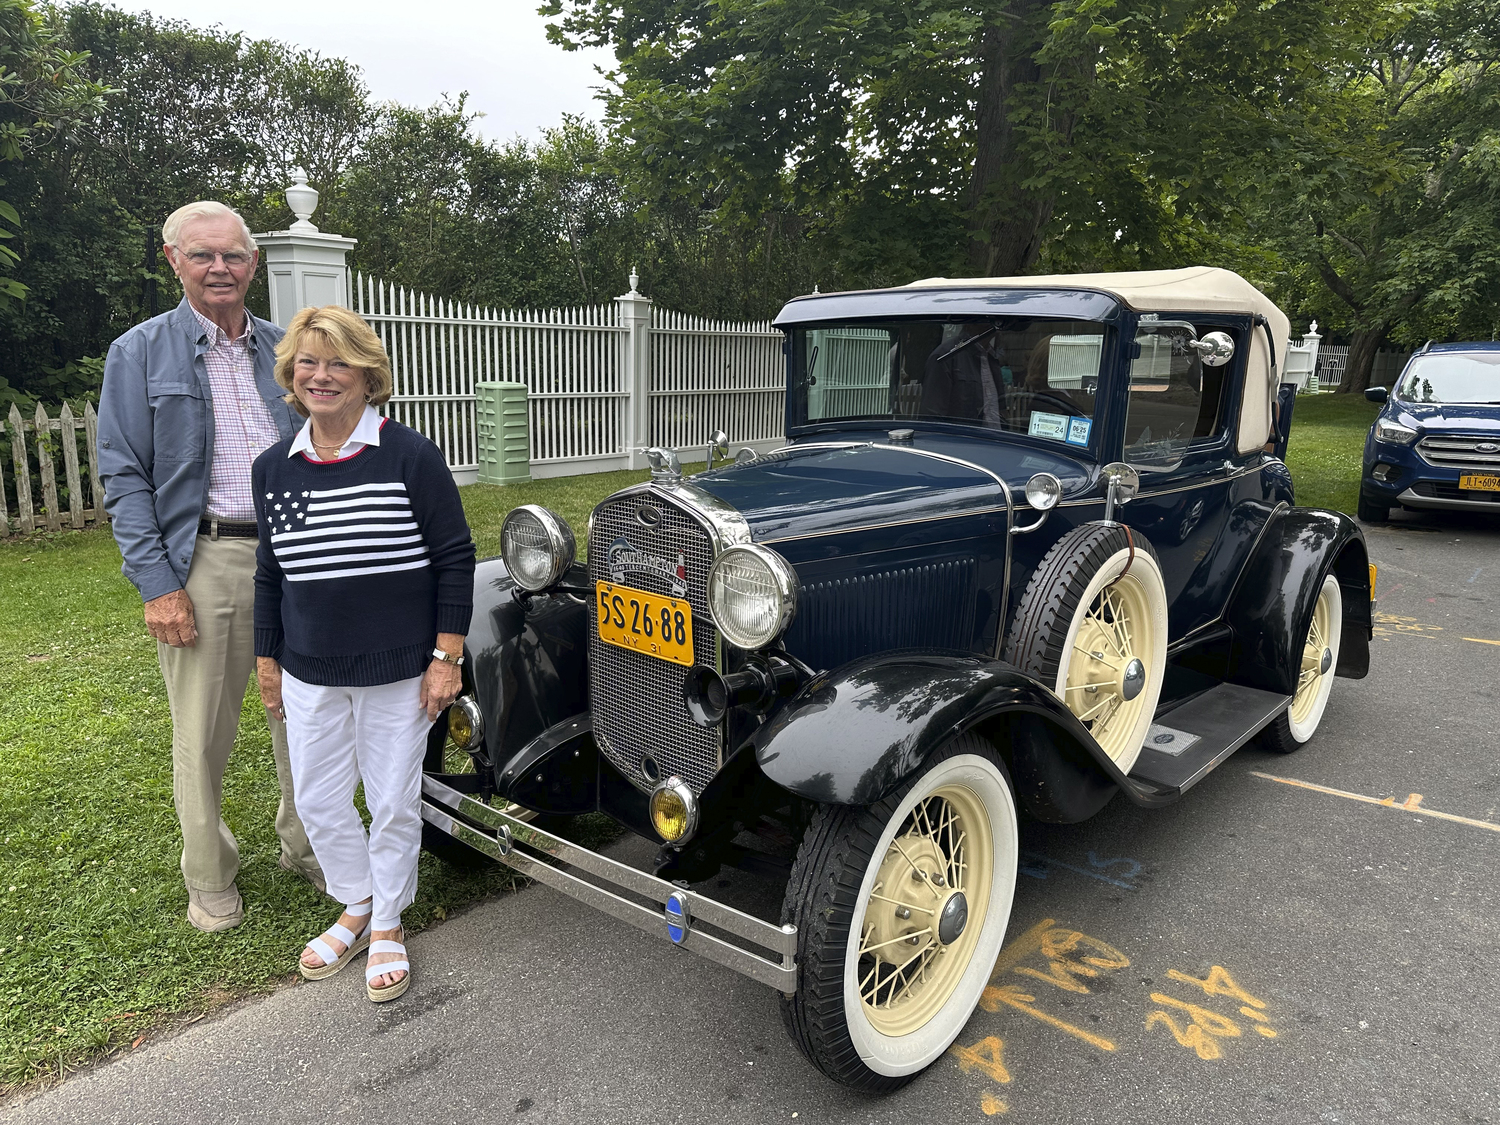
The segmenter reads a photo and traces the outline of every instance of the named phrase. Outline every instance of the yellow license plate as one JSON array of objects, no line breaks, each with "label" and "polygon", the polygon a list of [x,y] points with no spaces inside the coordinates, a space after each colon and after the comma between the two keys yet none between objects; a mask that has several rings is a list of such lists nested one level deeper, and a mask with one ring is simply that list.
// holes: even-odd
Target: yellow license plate
[{"label": "yellow license plate", "polygon": [[1466,474],[1459,477],[1459,488],[1467,490],[1500,491],[1500,476],[1494,475],[1474,475]]},{"label": "yellow license plate", "polygon": [[691,606],[686,600],[652,594],[626,586],[601,581],[596,583],[596,618],[601,640],[612,645],[640,652],[681,665],[691,666],[694,662]]}]

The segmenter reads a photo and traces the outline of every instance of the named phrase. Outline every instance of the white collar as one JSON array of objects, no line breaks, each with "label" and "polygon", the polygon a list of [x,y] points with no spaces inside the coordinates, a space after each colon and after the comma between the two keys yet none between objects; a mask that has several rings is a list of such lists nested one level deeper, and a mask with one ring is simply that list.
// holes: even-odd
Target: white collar
[{"label": "white collar", "polygon": [[[368,445],[379,446],[382,417],[373,406],[367,404],[350,437],[341,448],[343,456],[349,456]],[[319,460],[313,449],[311,434],[311,420],[310,417],[294,438],[288,453],[289,457],[302,453],[309,454],[312,460]]]}]

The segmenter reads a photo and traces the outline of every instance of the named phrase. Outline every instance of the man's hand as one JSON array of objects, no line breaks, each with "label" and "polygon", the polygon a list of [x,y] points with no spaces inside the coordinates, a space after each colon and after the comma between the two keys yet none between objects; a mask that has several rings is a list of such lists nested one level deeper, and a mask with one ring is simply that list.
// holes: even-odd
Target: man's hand
[{"label": "man's hand", "polygon": [[282,671],[277,661],[269,657],[257,657],[256,670],[257,680],[263,705],[272,716],[280,721],[285,722],[285,714],[282,696]]},{"label": "man's hand", "polygon": [[193,604],[185,590],[180,590],[144,602],[144,619],[150,635],[157,640],[173,647],[190,647],[195,643],[197,636]]}]

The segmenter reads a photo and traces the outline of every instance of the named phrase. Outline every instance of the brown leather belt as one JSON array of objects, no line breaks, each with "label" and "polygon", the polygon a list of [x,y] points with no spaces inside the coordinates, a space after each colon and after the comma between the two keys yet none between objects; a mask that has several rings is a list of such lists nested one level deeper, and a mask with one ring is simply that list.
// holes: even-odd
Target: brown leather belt
[{"label": "brown leather belt", "polygon": [[259,532],[258,525],[252,521],[248,523],[219,520],[213,517],[200,519],[198,534],[207,535],[213,538],[258,538]]}]

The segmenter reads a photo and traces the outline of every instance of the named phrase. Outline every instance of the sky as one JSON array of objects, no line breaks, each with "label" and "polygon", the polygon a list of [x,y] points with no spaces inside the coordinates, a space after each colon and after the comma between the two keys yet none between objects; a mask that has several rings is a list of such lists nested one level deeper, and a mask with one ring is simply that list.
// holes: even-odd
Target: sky
[{"label": "sky", "polygon": [[469,91],[469,107],[484,114],[476,126],[488,139],[505,140],[517,135],[533,140],[540,129],[557,125],[565,112],[598,119],[603,111],[593,89],[603,84],[594,66],[608,67],[613,57],[605,50],[566,52],[546,41],[546,19],[536,14],[537,0],[402,0],[258,0],[251,4],[228,0],[110,0],[116,7],[182,21],[201,27],[217,25],[258,38],[272,38],[358,64],[374,98],[426,107],[443,95]]}]

